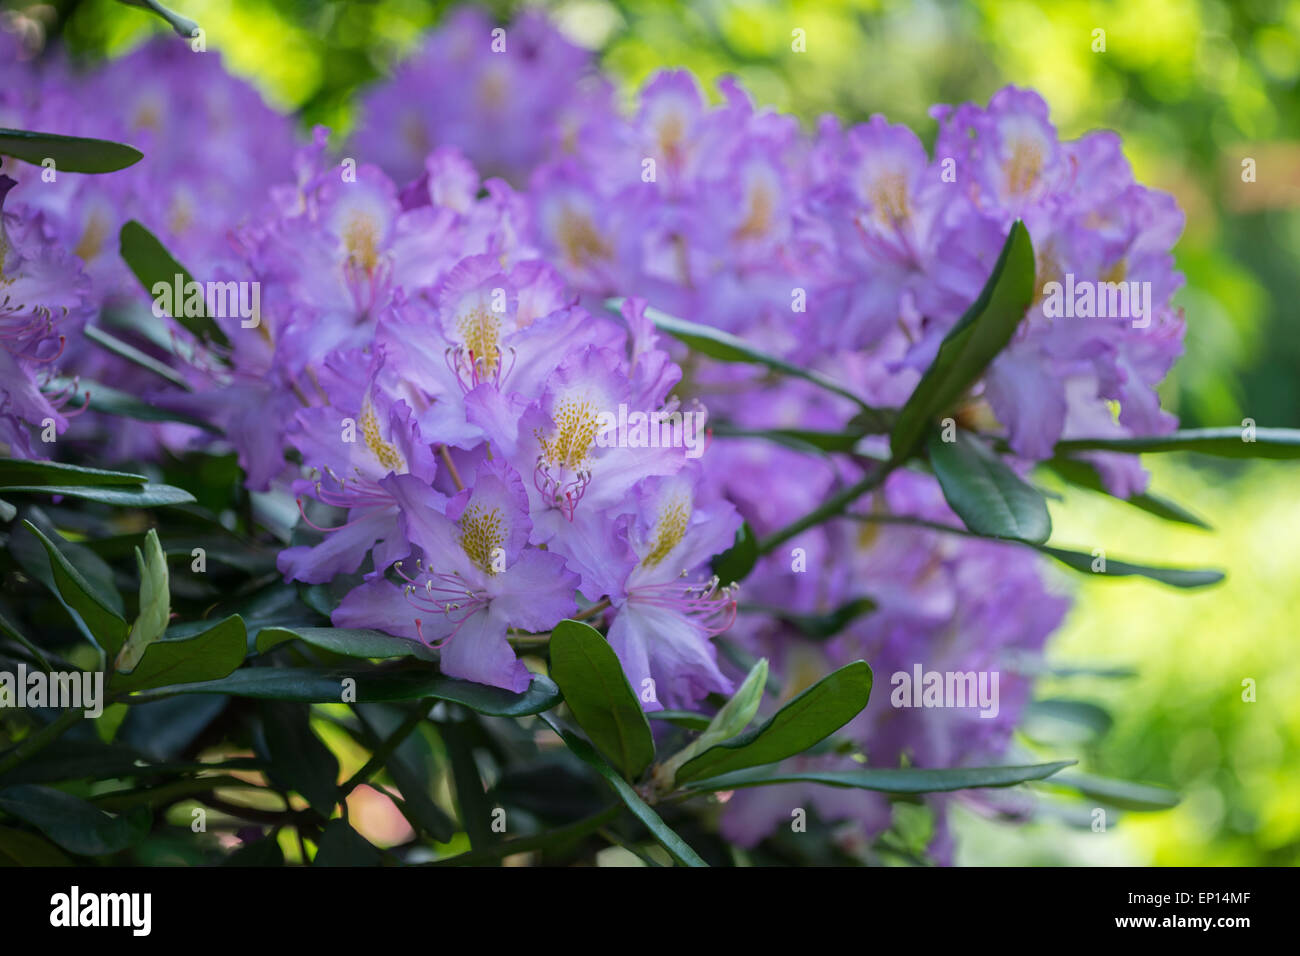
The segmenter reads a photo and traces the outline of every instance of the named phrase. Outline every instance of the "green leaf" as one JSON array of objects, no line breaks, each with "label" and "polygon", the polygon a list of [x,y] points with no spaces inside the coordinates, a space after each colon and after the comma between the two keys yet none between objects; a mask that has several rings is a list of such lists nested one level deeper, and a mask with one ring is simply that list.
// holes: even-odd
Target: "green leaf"
[{"label": "green leaf", "polygon": [[1054,778],[1048,783],[1070,788],[1088,797],[1116,808],[1135,811],[1154,811],[1172,808],[1180,802],[1180,794],[1167,788],[1118,780],[1081,773],[1071,773]]},{"label": "green leaf", "polygon": [[945,337],[934,360],[901,410],[891,435],[891,447],[895,461],[909,457],[923,438],[928,427],[938,416],[949,411],[965,392],[979,379],[988,365],[1009,343],[1033,298],[1035,277],[1034,254],[1029,234],[1018,219],[1013,225],[997,261],[979,296]]},{"label": "green leaf", "polygon": [[[174,422],[190,425],[218,435],[222,430],[212,423],[190,414],[145,402],[127,392],[85,379],[80,379],[76,381],[77,391],[69,393],[67,407],[78,408],[88,405],[96,412],[140,421],[161,422]],[[57,377],[53,381],[54,387],[67,389],[74,384],[72,379]]]},{"label": "green leaf", "polygon": [[196,635],[177,639],[168,636],[147,645],[139,662],[129,673],[114,673],[111,682],[113,692],[129,692],[200,681],[212,681],[226,678],[234,672],[244,660],[247,643],[245,624],[240,616],[232,615]]},{"label": "green leaf", "polygon": [[17,508],[8,502],[0,498],[0,523],[6,523],[12,520],[17,514]]},{"label": "green leaf", "polygon": [[614,650],[600,633],[583,622],[564,620],[552,629],[549,645],[551,673],[579,724],[594,744],[629,779],[637,779],[655,757],[654,743],[648,722],[637,695],[629,684]]},{"label": "green leaf", "polygon": [[872,685],[872,671],[865,661],[858,660],[842,667],[799,694],[762,725],[736,738],[713,747],[683,765],[676,776],[678,782],[713,776],[762,764],[774,763],[802,752],[824,739],[859,713],[867,704]]},{"label": "green leaf", "polygon": [[189,492],[173,486],[160,484],[146,484],[142,486],[7,486],[0,489],[4,494],[20,494],[61,495],[125,507],[152,507],[192,503],[196,501]]},{"label": "green leaf", "polygon": [[368,867],[380,865],[382,858],[380,852],[340,818],[331,821],[323,828],[316,855],[312,862],[313,866],[340,867]]},{"label": "green leaf", "polygon": [[80,486],[139,485],[147,482],[146,476],[123,472],[109,471],[53,462],[10,459],[0,459],[0,487],[17,486]]},{"label": "green leaf", "polygon": [[138,605],[139,611],[126,640],[115,661],[114,670],[128,672],[135,669],[148,646],[159,639],[166,630],[170,617],[170,591],[168,566],[155,529],[150,529],[145,536],[145,552],[135,549],[136,562],[140,580]]},{"label": "green leaf", "polygon": [[168,694],[218,694],[265,699],[278,699],[318,703],[338,703],[342,701],[344,680],[355,680],[356,702],[365,703],[433,698],[455,702],[490,716],[528,716],[556,706],[562,699],[558,687],[548,677],[534,674],[530,688],[522,694],[514,694],[502,689],[441,676],[426,666],[384,670],[380,668],[324,669],[301,667],[245,667],[225,678],[198,683],[186,683],[153,689],[144,696]]},{"label": "green leaf", "polygon": [[956,429],[954,442],[943,441],[938,430],[931,431],[927,444],[930,461],[947,502],[972,532],[989,537],[1010,538],[1036,544],[1044,543],[1051,534],[1051,522],[1045,499],[1038,490],[1025,482],[975,435],[963,429]]},{"label": "green leaf", "polygon": [[284,865],[284,855],[275,836],[267,836],[242,846],[229,855],[222,863],[223,866],[250,867],[276,867]]},{"label": "green leaf", "polygon": [[664,763],[662,770],[656,769],[656,783],[662,776],[664,790],[670,790],[678,769],[697,755],[711,747],[736,736],[746,728],[757,712],[768,680],[769,665],[766,658],[760,658],[749,671],[741,686],[717,713],[705,728],[703,733]]},{"label": "green leaf", "polygon": [[1063,698],[1047,698],[1029,702],[1022,715],[1021,731],[1028,737],[1038,742],[1073,748],[1091,743],[1106,734],[1113,724],[1113,717],[1103,708],[1090,702]]},{"label": "green leaf", "polygon": [[[161,283],[174,288],[176,277],[181,275],[182,287],[194,280],[189,272],[175,260],[158,239],[136,220],[130,220],[122,226],[120,233],[120,249],[122,257],[145,289],[153,296],[156,284]],[[187,310],[174,308],[173,312],[183,313],[172,317],[196,337],[209,340],[221,345],[229,345],[229,340],[214,320],[205,313],[196,317],[183,314]]]},{"label": "green leaf", "polygon": [[333,753],[310,728],[310,708],[294,703],[282,701],[263,701],[260,707],[263,728],[269,758],[268,773],[277,785],[297,792],[305,798],[317,814],[328,820],[341,797],[338,784],[339,764]]},{"label": "green leaf", "polygon": [[542,718],[561,738],[573,753],[590,766],[604,779],[628,808],[679,865],[702,867],[707,865],[683,839],[665,823],[659,815],[637,794],[636,790],[611,767],[589,743],[557,724],[547,714],[541,714]]},{"label": "green leaf", "polygon": [[759,429],[745,429],[723,422],[711,423],[711,428],[715,437],[750,438],[766,440],[798,451],[822,453],[841,452],[852,452],[863,438],[864,432],[834,432],[789,428]]},{"label": "green leaf", "polygon": [[125,641],[129,626],[92,587],[48,537],[29,521],[24,520],[23,524],[45,547],[54,581],[63,600],[78,614],[108,657],[115,656]]},{"label": "green leaf", "polygon": [[786,783],[805,782],[899,794],[915,794],[987,787],[1004,787],[1048,777],[1076,762],[1070,760],[1030,765],[937,769],[919,768],[869,769],[837,771],[783,773],[763,768],[750,769],[709,778],[690,784],[688,789],[702,791],[718,791]]},{"label": "green leaf", "polygon": [[1210,524],[1176,503],[1151,493],[1136,494],[1126,498],[1110,495],[1093,465],[1076,458],[1058,457],[1047,461],[1042,464],[1071,484],[1112,497],[1162,519],[1186,524],[1212,531]]},{"label": "green leaf", "polygon": [[741,613],[756,613],[769,614],[794,627],[810,638],[823,640],[839,633],[853,620],[876,609],[876,602],[866,597],[860,597],[847,602],[827,614],[814,615],[794,614],[785,609],[761,604],[745,604],[740,607]]},{"label": "green leaf", "polygon": [[745,521],[737,532],[733,546],[726,551],[714,557],[711,563],[712,571],[725,586],[742,580],[752,570],[759,556],[758,543],[749,525]]},{"label": "green leaf", "polygon": [[423,780],[398,755],[392,754],[385,763],[385,769],[403,798],[403,811],[415,827],[441,843],[447,843],[455,834],[455,825],[432,799]]},{"label": "green leaf", "polygon": [[[717,328],[680,319],[653,308],[646,308],[645,313],[658,329],[674,337],[696,351],[719,361],[760,365],[789,376],[799,378],[851,401],[865,412],[877,413],[853,392],[819,372],[803,368],[754,348],[741,338]],[[617,313],[621,308],[623,299],[606,300],[606,307]],[[883,416],[876,415],[875,430],[883,431]]]},{"label": "green leaf", "polygon": [[351,657],[374,659],[388,659],[412,656],[428,661],[437,661],[437,653],[419,642],[389,635],[374,630],[301,627],[265,627],[257,634],[256,643],[257,653],[264,653],[276,646],[297,639],[324,650]]},{"label": "green leaf", "polygon": [[1221,571],[1206,569],[1184,569],[1136,564],[1106,557],[1103,570],[1092,571],[1094,562],[1100,560],[1091,554],[1046,546],[1037,546],[1039,550],[1077,571],[1108,577],[1143,576],[1178,588],[1198,588],[1219,583],[1226,576]]},{"label": "green leaf", "polygon": [[40,167],[46,159],[53,159],[57,172],[96,173],[112,172],[131,166],[143,158],[143,153],[130,146],[112,141],[47,133],[0,128],[0,154],[22,160]]},{"label": "green leaf", "polygon": [[24,830],[0,826],[0,867],[28,867],[71,866],[73,862],[55,846],[41,837]]},{"label": "green leaf", "polygon": [[190,390],[190,385],[182,375],[161,361],[114,336],[98,326],[89,323],[83,330],[84,336],[114,354],[151,372],[170,383],[186,390]]},{"label": "green leaf", "polygon": [[0,810],[37,828],[66,851],[83,856],[97,856],[115,853],[137,842],[149,831],[150,816],[147,811],[129,813],[114,817],[83,800],[53,788],[30,784],[23,784],[0,788]]},{"label": "green leaf", "polygon": [[1060,455],[1081,451],[1111,451],[1127,453],[1149,453],[1179,451],[1187,451],[1222,457],[1244,459],[1256,458],[1285,459],[1300,459],[1300,430],[1284,428],[1254,428],[1254,442],[1242,440],[1247,433],[1243,427],[1224,427],[1183,430],[1159,436],[1074,439],[1057,442],[1056,453]]}]

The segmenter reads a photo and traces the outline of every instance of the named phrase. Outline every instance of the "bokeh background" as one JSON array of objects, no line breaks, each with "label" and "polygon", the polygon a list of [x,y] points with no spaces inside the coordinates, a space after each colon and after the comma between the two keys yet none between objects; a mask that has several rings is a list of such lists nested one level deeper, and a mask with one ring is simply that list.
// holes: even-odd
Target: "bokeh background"
[{"label": "bokeh background", "polygon": [[[810,125],[825,111],[853,123],[879,112],[933,141],[932,104],[982,100],[1007,82],[1042,92],[1064,138],[1103,126],[1120,132],[1139,180],[1177,195],[1188,221],[1175,255],[1188,283],[1176,298],[1188,317],[1186,355],[1164,387],[1166,402],[1188,427],[1242,423],[1300,428],[1300,0],[1126,0],[1119,2],[981,0],[957,3],[574,0],[541,4],[573,42],[593,50],[628,98],[657,68],[689,66],[709,88],[720,74],[738,74],[760,104],[791,112]],[[1215,527],[1213,533],[1165,523],[1088,492],[1070,491],[1053,509],[1057,543],[1119,556],[1227,570],[1227,582],[1204,592],[1176,592],[1147,581],[1060,579],[1076,596],[1075,608],[1048,653],[1059,674],[1044,678],[1039,697],[1072,702],[1074,720],[1031,720],[1023,746],[1075,747],[1099,774],[1174,787],[1185,796],[1172,811],[1126,814],[1099,834],[1083,819],[1048,817],[1017,826],[958,814],[959,862],[1018,864],[1300,865],[1300,473],[1288,463],[1234,463],[1171,456],[1149,459],[1154,489],[1190,507]],[[204,25],[209,50],[280,108],[343,133],[351,127],[357,90],[382,77],[446,14],[448,4],[400,0],[173,0],[172,7]],[[105,0],[32,3],[2,3],[6,24],[87,61],[123,53],[167,26],[138,10]],[[506,22],[519,4],[479,4]],[[805,30],[807,52],[791,52],[791,30]],[[1244,159],[1255,160],[1255,182],[1242,182]],[[1255,682],[1255,702],[1243,700],[1244,680]]]}]

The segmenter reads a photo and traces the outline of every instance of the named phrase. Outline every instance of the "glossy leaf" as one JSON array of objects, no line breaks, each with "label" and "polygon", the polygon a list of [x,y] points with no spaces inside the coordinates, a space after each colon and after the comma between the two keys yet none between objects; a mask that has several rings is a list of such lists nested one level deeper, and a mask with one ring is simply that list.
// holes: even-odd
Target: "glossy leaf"
[{"label": "glossy leaf", "polygon": [[477,712],[492,716],[526,716],[552,708],[562,701],[558,687],[547,677],[535,674],[529,689],[520,695],[502,689],[442,676],[424,666],[416,668],[387,669],[359,667],[355,669],[323,669],[303,667],[245,667],[220,680],[172,685],[155,689],[150,693],[212,694],[321,703],[339,703],[342,699],[345,680],[355,680],[356,702],[364,703],[434,698],[462,704]]},{"label": "glossy leaf", "polygon": [[108,605],[55,545],[31,521],[23,521],[24,525],[45,547],[54,581],[62,598],[77,613],[108,656],[115,656],[125,641],[128,631],[127,622]]},{"label": "glossy leaf", "polygon": [[654,759],[655,749],[649,725],[637,695],[629,684],[614,650],[600,633],[583,622],[566,620],[552,628],[549,644],[551,674],[578,723],[592,742],[629,779],[636,779]]},{"label": "glossy leaf", "polygon": [[867,705],[872,685],[872,672],[866,662],[860,660],[842,667],[807,689],[786,704],[764,724],[736,738],[713,747],[683,765],[676,776],[678,783],[779,761],[805,751],[827,737],[854,717]]},{"label": "glossy leaf", "polygon": [[149,644],[145,648],[137,666],[128,673],[115,673],[110,683],[114,691],[127,692],[198,681],[214,681],[232,675],[244,660],[247,643],[245,624],[238,614],[225,619],[196,635],[178,639],[166,637]]},{"label": "glossy leaf", "polygon": [[1247,459],[1253,458],[1290,459],[1300,458],[1300,429],[1262,427],[1253,429],[1253,441],[1244,439],[1252,434],[1242,427],[1231,426],[1177,431],[1162,436],[1070,439],[1056,444],[1057,455],[1083,451],[1111,451],[1134,454],[1179,451],[1193,452],[1221,457]]},{"label": "glossy leaf", "polygon": [[[182,289],[194,279],[189,272],[177,261],[151,232],[135,220],[130,220],[122,226],[120,233],[120,253],[130,269],[147,292],[152,296],[156,285],[161,283],[174,288],[177,276],[181,277]],[[173,308],[173,312],[181,313],[172,317],[196,337],[213,341],[221,345],[229,345],[228,338],[214,320],[205,314],[198,316],[187,316],[184,309]]]},{"label": "glossy leaf", "polygon": [[21,486],[87,486],[140,485],[147,482],[146,476],[130,473],[97,469],[46,461],[6,459],[0,459],[0,487]]},{"label": "glossy leaf", "polygon": [[1006,787],[1033,780],[1045,779],[1076,762],[1071,760],[1029,765],[941,769],[919,768],[866,768],[859,770],[784,773],[762,768],[739,771],[695,782],[688,789],[704,791],[732,790],[748,787],[802,782],[899,794],[915,794],[987,787]]},{"label": "glossy leaf", "polygon": [[139,841],[148,832],[149,814],[145,811],[114,816],[77,797],[46,786],[25,784],[0,788],[0,810],[37,828],[66,851],[83,856],[97,856],[115,853]]},{"label": "glossy leaf", "polygon": [[1017,220],[1013,225],[994,267],[979,296],[945,337],[934,360],[901,410],[891,435],[892,455],[898,461],[911,455],[929,427],[940,415],[949,412],[960,398],[982,375],[989,364],[1008,344],[1033,298],[1035,277],[1034,251],[1025,225]]},{"label": "glossy leaf", "polygon": [[133,147],[113,141],[38,132],[0,128],[0,155],[16,158],[39,167],[48,159],[53,159],[56,172],[95,173],[108,173],[131,166],[143,158],[143,154]]},{"label": "glossy leaf", "polygon": [[724,585],[740,581],[752,570],[759,556],[758,543],[749,525],[745,521],[737,532],[733,546],[712,559],[712,571]]},{"label": "glossy leaf", "polygon": [[404,657],[414,657],[429,661],[437,661],[437,653],[419,642],[382,633],[375,630],[302,627],[266,627],[259,632],[255,641],[258,653],[264,653],[276,646],[296,639],[330,652],[352,657],[372,659],[388,659]]},{"label": "glossy leaf", "polygon": [[955,441],[945,442],[938,430],[931,431],[927,444],[930,462],[947,502],[970,531],[989,537],[1010,538],[1036,544],[1044,543],[1051,535],[1051,522],[1045,499],[1038,490],[1024,481],[978,437],[963,429],[955,429]]}]

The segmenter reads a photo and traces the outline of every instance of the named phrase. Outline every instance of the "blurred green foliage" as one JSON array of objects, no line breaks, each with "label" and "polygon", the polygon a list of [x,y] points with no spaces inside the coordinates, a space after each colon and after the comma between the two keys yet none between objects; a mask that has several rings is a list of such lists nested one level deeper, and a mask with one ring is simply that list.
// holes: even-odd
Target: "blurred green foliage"
[{"label": "blurred green foliage", "polygon": [[[825,111],[855,123],[879,111],[933,141],[932,103],[983,100],[1009,82],[1042,92],[1064,137],[1104,126],[1120,132],[1140,181],[1175,193],[1188,217],[1176,254],[1188,283],[1176,299],[1188,315],[1187,354],[1166,384],[1166,401],[1188,426],[1236,423],[1248,416],[1261,425],[1300,426],[1300,269],[1300,2],[1296,0],[1063,0],[1041,5],[1020,0],[900,3],[834,0],[563,0],[544,4],[574,41],[594,49],[628,96],[657,68],[689,66],[709,88],[720,74],[737,73],[760,103],[793,112],[808,124]],[[1116,718],[1093,762],[1101,773],[1178,787],[1187,798],[1172,812],[1124,817],[1103,836],[1055,822],[1017,830],[967,821],[964,858],[974,862],[1300,863],[1300,667],[1294,654],[1296,621],[1300,619],[1300,506],[1294,469],[1266,464],[1231,472],[1195,470],[1184,460],[1161,463],[1156,487],[1204,513],[1217,526],[1214,535],[1162,524],[1078,491],[1058,513],[1056,543],[1113,549],[1117,555],[1226,567],[1229,582],[1201,594],[1174,593],[1145,582],[1088,581],[1077,588],[1077,605],[1051,652],[1061,662],[1134,665],[1141,676],[1124,682],[1077,678],[1064,691],[1107,705]],[[441,1],[175,0],[174,6],[206,27],[209,46],[281,108],[299,110],[304,122],[348,129],[355,90],[378,78],[446,12]],[[166,27],[142,12],[104,0],[5,4],[81,58],[113,54]],[[1241,701],[1244,678],[1257,681],[1257,703]],[[1244,158],[1257,161],[1256,182],[1241,181]],[[483,4],[504,20],[517,4]],[[806,53],[790,48],[795,29],[806,34]]]}]

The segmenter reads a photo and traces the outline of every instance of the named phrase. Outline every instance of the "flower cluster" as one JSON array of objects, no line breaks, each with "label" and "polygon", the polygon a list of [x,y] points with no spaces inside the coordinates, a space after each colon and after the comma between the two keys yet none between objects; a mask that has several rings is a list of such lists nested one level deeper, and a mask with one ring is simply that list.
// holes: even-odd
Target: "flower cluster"
[{"label": "flower cluster", "polygon": [[[333,623],[403,636],[436,653],[445,674],[520,692],[531,680],[514,648],[575,615],[602,627],[646,709],[695,707],[710,694],[729,694],[739,674],[711,640],[724,631],[740,653],[771,658],[787,699],[831,667],[864,657],[878,681],[868,708],[840,733],[855,753],[796,758],[819,766],[980,765],[1003,753],[1030,689],[1016,659],[1037,654],[1067,608],[1043,583],[1032,551],[936,530],[961,526],[929,473],[901,468],[837,519],[779,539],[747,577],[745,602],[705,570],[745,523],[762,540],[793,524],[888,457],[888,438],[866,430],[851,452],[813,454],[754,434],[782,429],[844,432],[860,407],[804,380],[775,378],[760,366],[714,362],[659,337],[647,306],[737,335],[756,348],[829,377],[876,409],[899,408],[988,277],[1014,220],[1025,222],[1037,252],[1037,295],[1013,342],[949,413],[960,426],[1002,437],[1021,464],[1049,459],[1060,438],[1162,433],[1174,426],[1153,390],[1179,354],[1183,329],[1170,250],[1183,221],[1171,198],[1137,185],[1111,133],[1061,142],[1038,95],[1008,87],[987,106],[940,107],[933,157],[913,132],[877,116],[848,130],[829,117],[809,136],[792,117],[757,109],[737,83],[725,79],[714,107],[686,71],[654,76],[624,117],[587,57],[532,14],[501,32],[478,13],[461,11],[364,103],[362,124],[341,157],[330,157],[326,130],[294,153],[289,127],[213,64],[154,46],[75,81],[56,65],[32,103],[2,89],[0,107],[30,127],[134,141],[149,158],[138,176],[26,187],[43,211],[0,236],[6,294],[25,309],[0,311],[4,369],[4,435],[50,411],[34,370],[57,351],[52,317],[122,296],[125,276],[108,240],[126,218],[139,218],[204,279],[256,287],[249,314],[218,316],[222,342],[201,344],[173,324],[171,362],[186,387],[138,387],[152,402],[207,420],[238,453],[251,489],[296,496],[303,520],[278,565],[287,580],[347,584]],[[735,841],[754,843],[804,800],[869,836],[889,825],[889,803],[855,793],[770,787],[736,794],[722,824]],[[992,711],[902,708],[891,702],[890,677],[916,669],[1000,676]],[[120,90],[127,119],[56,124],[63,95],[84,95],[87,83]],[[1143,489],[1146,477],[1131,456],[1093,455],[1106,486],[1123,497]],[[91,296],[74,274],[59,244],[79,255],[96,287]],[[828,637],[807,622],[832,617],[839,623]],[[619,316],[605,310],[608,296],[625,298]]]}]

